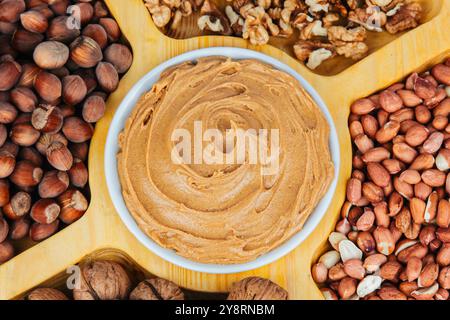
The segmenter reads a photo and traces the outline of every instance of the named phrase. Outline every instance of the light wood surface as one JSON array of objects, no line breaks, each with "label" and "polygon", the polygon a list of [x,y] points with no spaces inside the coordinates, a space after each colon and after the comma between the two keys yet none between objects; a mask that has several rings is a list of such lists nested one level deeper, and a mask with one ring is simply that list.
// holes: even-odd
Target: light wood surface
[{"label": "light wood surface", "polygon": [[[281,50],[269,45],[258,47],[251,46],[242,39],[218,36],[211,36],[180,40],[169,38],[156,29],[141,0],[105,0],[134,50],[134,62],[130,70],[122,80],[119,88],[108,100],[107,114],[97,125],[91,147],[89,168],[92,200],[89,210],[82,219],[45,241],[24,252],[0,267],[0,299],[14,298],[60,273],[68,267],[77,263],[87,255],[105,248],[111,248],[125,252],[135,262],[150,273],[173,281],[183,287],[194,290],[216,292],[226,292],[233,282],[251,275],[256,275],[269,278],[288,290],[292,299],[322,299],[320,292],[311,278],[310,265],[324,249],[328,235],[333,229],[345,196],[345,186],[351,170],[351,146],[347,126],[350,102],[394,83],[415,70],[422,70],[450,55],[450,0],[428,1],[429,12],[435,12],[436,16],[416,29],[405,34],[381,48],[336,76],[321,76],[312,72]],[[292,67],[311,83],[327,103],[336,125],[341,147],[341,164],[338,185],[334,199],[323,220],[311,236],[292,252],[283,258],[267,266],[249,272],[229,275],[213,275],[189,271],[166,262],[143,247],[123,225],[110,200],[104,174],[104,149],[108,127],[119,103],[136,81],[158,64],[172,57],[190,50],[212,46],[230,46],[248,48],[262,52],[276,58]]]}]

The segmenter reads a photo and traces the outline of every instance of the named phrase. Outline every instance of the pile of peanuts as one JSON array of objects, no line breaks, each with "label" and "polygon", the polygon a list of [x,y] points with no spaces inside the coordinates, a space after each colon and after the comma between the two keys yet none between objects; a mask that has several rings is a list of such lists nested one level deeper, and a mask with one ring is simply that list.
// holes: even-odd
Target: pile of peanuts
[{"label": "pile of peanuts", "polygon": [[397,83],[377,94],[355,101],[352,105],[349,120],[349,128],[354,147],[353,170],[347,185],[346,200],[341,211],[341,217],[329,239],[333,250],[326,252],[312,267],[312,275],[326,299],[405,300],[409,299],[428,300],[448,300],[450,285],[450,125],[448,119],[450,112],[450,58],[425,72],[411,75],[402,83]]},{"label": "pile of peanuts", "polygon": [[63,227],[80,219],[87,210],[89,202],[88,173],[87,166],[89,143],[94,133],[95,123],[102,118],[106,110],[106,98],[117,89],[120,77],[131,67],[132,53],[126,44],[121,43],[122,37],[118,24],[111,16],[104,2],[99,0],[0,0],[0,264],[10,260],[17,252],[17,241],[29,238],[35,242],[45,240]]}]

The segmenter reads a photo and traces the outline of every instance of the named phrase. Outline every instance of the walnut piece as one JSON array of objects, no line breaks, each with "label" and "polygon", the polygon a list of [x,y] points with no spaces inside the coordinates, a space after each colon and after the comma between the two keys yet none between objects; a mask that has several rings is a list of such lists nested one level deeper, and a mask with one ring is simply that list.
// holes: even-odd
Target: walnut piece
[{"label": "walnut piece", "polygon": [[315,22],[310,23],[300,31],[300,39],[304,40],[308,40],[314,37],[315,36],[326,37],[327,35],[327,29],[322,27],[322,21],[318,20],[313,21]]},{"label": "walnut piece", "polygon": [[142,281],[138,285],[130,294],[130,300],[184,300],[184,294],[178,286],[172,282],[164,279],[159,278],[155,278]]},{"label": "walnut piece", "polygon": [[157,27],[162,28],[166,26],[170,21],[171,17],[171,9],[168,7],[164,5],[160,6],[154,6],[150,8],[149,9],[150,12],[152,16],[152,18],[154,22]]},{"label": "walnut piece", "polygon": [[62,292],[56,289],[50,288],[40,288],[33,290],[26,298],[26,300],[51,300],[55,301],[56,300],[68,300],[67,296]]},{"label": "walnut piece", "polygon": [[81,266],[81,279],[80,288],[73,289],[73,296],[75,300],[123,300],[127,298],[131,286],[131,282],[125,269],[119,264],[115,262],[98,260]]},{"label": "walnut piece", "polygon": [[225,9],[225,12],[230,23],[231,29],[233,30],[234,34],[239,36],[243,34],[242,33],[244,22],[243,18],[233,10],[232,6],[228,5]]},{"label": "walnut piece", "polygon": [[228,296],[227,300],[288,300],[288,292],[270,280],[257,277],[251,277],[242,280],[234,284]]},{"label": "walnut piece", "polygon": [[298,60],[302,61],[303,62],[307,62],[309,58],[312,53],[313,52],[320,49],[325,49],[333,53],[334,49],[333,45],[328,43],[324,43],[320,41],[310,41],[299,40],[294,46],[294,52]]},{"label": "walnut piece", "polygon": [[225,35],[231,35],[232,31],[228,20],[226,16],[209,0],[205,0],[202,6],[200,11],[202,15],[199,18],[197,22],[198,26],[201,30],[207,30]]},{"label": "walnut piece", "polygon": [[381,11],[379,7],[371,6],[364,9],[362,8],[358,8],[350,12],[348,17],[349,21],[353,22],[362,26],[368,30],[373,31],[381,32],[383,31],[382,27],[386,24],[387,18],[386,14],[382,11]]},{"label": "walnut piece", "polygon": [[368,52],[369,48],[364,42],[367,37],[367,33],[366,29],[362,27],[358,27],[351,29],[347,29],[341,26],[333,26],[328,29],[328,36],[329,40],[335,47],[336,53],[355,60],[361,59]]},{"label": "walnut piece", "polygon": [[389,18],[385,26],[387,31],[392,34],[398,33],[406,30],[414,28],[418,26],[420,21],[422,12],[422,6],[418,3],[412,2],[401,7],[393,16]]}]

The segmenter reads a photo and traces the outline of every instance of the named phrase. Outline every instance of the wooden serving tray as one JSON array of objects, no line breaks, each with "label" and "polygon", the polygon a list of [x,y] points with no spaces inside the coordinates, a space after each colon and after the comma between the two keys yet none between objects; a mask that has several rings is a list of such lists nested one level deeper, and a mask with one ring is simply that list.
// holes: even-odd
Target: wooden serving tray
[{"label": "wooden serving tray", "polygon": [[[97,252],[112,251],[126,253],[129,259],[149,273],[171,280],[183,287],[193,290],[212,292],[226,292],[233,282],[249,276],[256,275],[271,279],[288,290],[291,299],[322,299],[320,291],[311,278],[310,269],[312,263],[326,248],[328,234],[333,230],[345,197],[346,182],[351,172],[352,151],[347,125],[350,103],[358,98],[365,96],[390,85],[414,71],[423,70],[450,55],[450,0],[433,0],[423,1],[426,7],[426,18],[421,26],[395,39],[381,40],[382,47],[373,45],[369,56],[336,75],[325,76],[313,73],[284,51],[269,45],[259,47],[251,46],[247,41],[237,38],[218,36],[206,36],[180,40],[167,37],[155,27],[142,0],[105,0],[134,51],[134,62],[126,76],[121,80],[120,87],[108,100],[107,114],[97,125],[90,152],[89,167],[92,200],[89,210],[82,219],[43,242],[25,251],[0,267],[0,300],[18,297],[32,288],[43,284],[52,285],[52,279],[60,278],[66,268]],[[227,275],[215,275],[193,272],[173,265],[160,258],[142,246],[124,226],[114,208],[107,189],[104,172],[104,150],[108,128],[117,107],[130,88],[144,75],[157,65],[172,57],[191,50],[214,46],[228,46],[248,48],[265,53],[292,67],[314,86],[326,103],[334,120],[338,132],[341,150],[341,164],[338,184],[334,199],[326,215],[317,228],[302,244],[287,256],[269,265],[249,272]]]}]

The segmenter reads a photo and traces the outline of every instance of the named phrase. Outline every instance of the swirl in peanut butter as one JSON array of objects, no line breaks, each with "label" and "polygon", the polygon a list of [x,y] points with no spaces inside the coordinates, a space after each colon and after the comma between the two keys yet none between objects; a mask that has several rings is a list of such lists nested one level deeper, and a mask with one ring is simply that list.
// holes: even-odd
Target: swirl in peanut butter
[{"label": "swirl in peanut butter", "polygon": [[[123,195],[128,209],[142,230],[152,239],[165,248],[173,249],[181,256],[203,263],[234,264],[248,262],[279,246],[300,230],[330,185],[334,174],[329,148],[329,127],[323,113],[294,77],[255,60],[236,61],[220,57],[210,57],[184,63],[165,71],[151,90],[143,96],[131,114],[119,139],[118,167]],[[205,129],[217,129],[224,133],[231,128],[246,130],[279,130],[279,154],[277,170],[271,174],[264,174],[261,163],[250,163],[248,155],[242,163],[178,163],[173,161],[172,153],[178,142],[173,140],[173,130],[184,129],[194,134],[195,123],[200,121]]]}]

